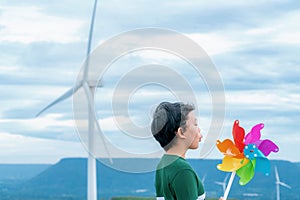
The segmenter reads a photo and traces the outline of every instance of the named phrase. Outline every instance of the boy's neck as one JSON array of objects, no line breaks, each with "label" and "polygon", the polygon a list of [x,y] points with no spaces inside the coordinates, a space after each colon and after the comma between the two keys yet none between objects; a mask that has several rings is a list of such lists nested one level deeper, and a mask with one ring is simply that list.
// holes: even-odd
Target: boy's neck
[{"label": "boy's neck", "polygon": [[180,157],[185,158],[186,150],[185,148],[181,148],[177,146],[174,146],[172,147],[166,151],[166,154],[171,155],[176,155]]}]

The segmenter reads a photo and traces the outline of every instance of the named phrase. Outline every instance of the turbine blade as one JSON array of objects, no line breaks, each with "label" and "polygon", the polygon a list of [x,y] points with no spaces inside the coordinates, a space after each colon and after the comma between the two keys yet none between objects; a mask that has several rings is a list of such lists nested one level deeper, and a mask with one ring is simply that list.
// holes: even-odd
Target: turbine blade
[{"label": "turbine blade", "polygon": [[87,80],[88,73],[89,69],[88,70],[89,66],[89,57],[91,49],[92,38],[93,34],[94,25],[96,13],[97,4],[97,0],[95,0],[94,3],[92,16],[91,21],[89,33],[88,43],[86,57],[87,59],[85,64],[84,73],[83,79],[86,80]]},{"label": "turbine blade", "polygon": [[226,176],[227,177],[225,177],[223,182],[226,184],[227,182],[227,180],[229,176],[228,172]]},{"label": "turbine blade", "polygon": [[287,185],[287,184],[282,182],[278,182],[278,184],[287,188],[291,189],[291,186]]},{"label": "turbine blade", "polygon": [[98,122],[94,113],[95,113],[94,111],[94,107],[91,102],[92,102],[93,98],[88,85],[87,82],[84,82],[83,85],[84,90],[88,100],[88,106],[91,113],[92,111],[93,120],[96,125],[96,128],[99,133],[101,133],[100,135],[100,139],[101,138],[105,149],[107,153],[111,164],[113,163],[112,159],[107,146],[103,137],[99,123]]},{"label": "turbine blade", "polygon": [[35,117],[38,117],[39,116],[44,112],[58,103],[68,98],[74,94],[82,85],[83,84],[80,84],[76,86],[71,88],[68,90],[62,95],[51,103],[44,108],[39,112],[37,113]]},{"label": "turbine blade", "polygon": [[215,181],[215,184],[222,185],[223,185],[223,182],[221,182]]},{"label": "turbine blade", "polygon": [[279,177],[278,171],[276,165],[275,167],[275,173],[276,181],[279,182],[280,182]]},{"label": "turbine blade", "polygon": [[206,174],[205,173],[202,179],[202,184],[204,184],[206,178]]}]

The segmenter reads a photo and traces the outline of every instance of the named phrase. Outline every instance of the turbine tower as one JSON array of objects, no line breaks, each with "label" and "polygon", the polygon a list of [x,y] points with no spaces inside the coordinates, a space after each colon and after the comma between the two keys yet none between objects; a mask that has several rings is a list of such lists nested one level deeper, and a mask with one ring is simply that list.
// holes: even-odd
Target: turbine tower
[{"label": "turbine tower", "polygon": [[226,187],[228,176],[228,174],[227,174],[223,181],[224,182],[215,181],[215,184],[220,185],[221,185],[223,190],[223,195],[225,192]]},{"label": "turbine tower", "polygon": [[[95,0],[94,3],[90,26],[88,42],[87,51],[86,55],[87,59],[84,66],[83,77],[81,81],[47,106],[40,111],[36,116],[37,117],[47,110],[53,106],[70,97],[75,93],[81,88],[83,88],[88,104],[88,151],[89,155],[88,155],[87,188],[87,200],[97,200],[97,185],[96,160],[92,154],[94,147],[93,141],[93,137],[95,133],[95,126],[97,131],[101,133],[99,124],[95,115],[94,100],[94,96],[95,88],[102,86],[97,83],[97,80],[91,80],[89,77],[89,57],[91,49],[91,45],[95,18],[97,5],[97,0]],[[102,137],[103,141],[104,147],[108,155],[111,163],[112,161],[108,149],[103,138]]]},{"label": "turbine tower", "polygon": [[280,200],[280,186],[281,186],[291,189],[291,186],[290,186],[283,182],[281,182],[279,176],[278,171],[276,165],[275,167],[275,174],[276,180],[275,185],[276,183],[276,188],[277,200]]}]

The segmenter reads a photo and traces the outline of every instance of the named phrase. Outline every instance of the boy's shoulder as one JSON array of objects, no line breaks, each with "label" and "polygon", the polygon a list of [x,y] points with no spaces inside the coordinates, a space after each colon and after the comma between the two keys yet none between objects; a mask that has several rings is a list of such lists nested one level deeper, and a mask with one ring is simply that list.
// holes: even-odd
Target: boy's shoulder
[{"label": "boy's shoulder", "polygon": [[160,161],[158,165],[158,169],[162,169],[170,171],[174,171],[175,172],[183,170],[193,170],[189,163],[184,159],[178,156],[168,155],[164,155]]}]

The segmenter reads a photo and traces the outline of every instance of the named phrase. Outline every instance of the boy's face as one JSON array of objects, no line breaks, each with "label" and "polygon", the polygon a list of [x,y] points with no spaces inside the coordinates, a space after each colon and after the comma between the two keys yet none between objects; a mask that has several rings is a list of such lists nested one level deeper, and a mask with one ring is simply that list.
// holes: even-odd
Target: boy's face
[{"label": "boy's face", "polygon": [[185,133],[184,131],[184,135],[187,137],[187,141],[189,145],[189,149],[197,149],[199,145],[199,141],[200,142],[202,137],[203,137],[200,132],[200,128],[198,127],[197,120],[193,111],[192,111],[188,114],[188,118],[186,122],[187,127]]}]

